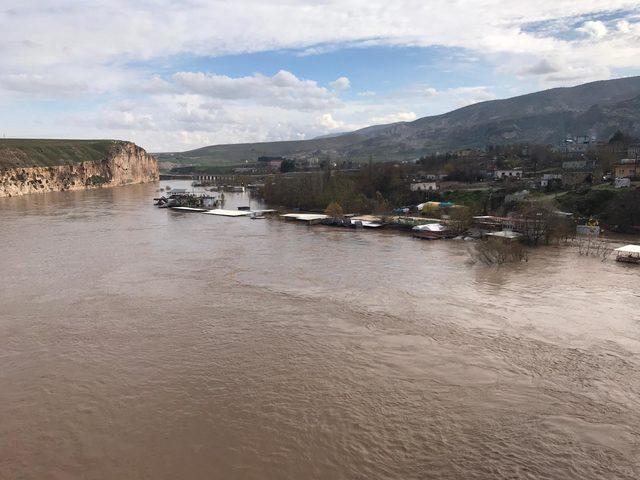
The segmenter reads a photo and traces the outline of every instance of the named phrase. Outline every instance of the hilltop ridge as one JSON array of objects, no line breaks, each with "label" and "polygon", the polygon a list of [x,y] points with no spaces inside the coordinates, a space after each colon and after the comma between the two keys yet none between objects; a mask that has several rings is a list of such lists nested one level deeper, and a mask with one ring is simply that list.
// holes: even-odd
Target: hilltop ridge
[{"label": "hilltop ridge", "polygon": [[640,135],[640,77],[629,77],[588,83],[572,87],[560,87],[504,99],[481,102],[442,114],[420,118],[414,121],[371,126],[352,132],[306,140],[215,145],[184,152],[158,154],[158,160],[205,165],[229,165],[255,160],[260,156],[304,156],[321,155],[335,159],[366,160],[371,156],[374,161],[395,160],[408,160],[433,152],[522,142],[554,145],[570,135],[592,135],[598,138],[607,138],[617,130],[622,129],[632,135]]}]

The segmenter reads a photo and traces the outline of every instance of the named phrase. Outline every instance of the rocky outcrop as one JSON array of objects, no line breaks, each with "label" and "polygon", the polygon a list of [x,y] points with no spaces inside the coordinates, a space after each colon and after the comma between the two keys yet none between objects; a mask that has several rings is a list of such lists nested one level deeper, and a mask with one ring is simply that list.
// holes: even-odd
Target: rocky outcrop
[{"label": "rocky outcrop", "polygon": [[19,167],[0,169],[0,197],[7,197],[25,194],[117,186],[158,181],[159,177],[159,172],[156,159],[141,148],[130,142],[115,142],[104,159],[52,166]]}]

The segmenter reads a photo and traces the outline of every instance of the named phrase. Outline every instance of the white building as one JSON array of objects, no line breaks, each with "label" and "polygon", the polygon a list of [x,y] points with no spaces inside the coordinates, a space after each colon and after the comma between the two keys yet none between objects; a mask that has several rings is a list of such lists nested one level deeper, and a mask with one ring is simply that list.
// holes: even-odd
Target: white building
[{"label": "white building", "polygon": [[559,147],[559,150],[565,153],[584,153],[591,149],[595,148],[596,144],[596,138],[592,136],[568,136],[564,141]]},{"label": "white building", "polygon": [[540,186],[544,188],[545,188],[550,184],[554,182],[562,182],[562,175],[560,174],[544,174],[541,180],[540,181]]},{"label": "white building", "polygon": [[513,169],[511,170],[496,170],[494,173],[494,177],[496,180],[505,179],[514,179],[518,180],[522,178],[523,172],[519,169]]},{"label": "white building", "polygon": [[631,187],[631,179],[627,177],[623,177],[625,178],[615,178],[614,180],[614,184],[615,188],[627,188]]},{"label": "white building", "polygon": [[436,182],[414,182],[410,184],[410,190],[413,191],[433,191],[437,190],[437,186]]}]

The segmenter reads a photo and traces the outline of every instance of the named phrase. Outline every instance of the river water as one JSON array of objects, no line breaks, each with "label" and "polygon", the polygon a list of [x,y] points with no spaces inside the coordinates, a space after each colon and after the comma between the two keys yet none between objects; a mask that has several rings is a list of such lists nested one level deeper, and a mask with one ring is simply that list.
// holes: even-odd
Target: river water
[{"label": "river water", "polygon": [[[215,217],[157,209],[152,206],[157,184],[0,199],[0,479],[640,479],[640,268],[580,256],[574,249],[553,247],[534,251],[527,263],[497,268],[472,264],[465,241],[420,241],[397,233],[310,227],[281,221]],[[227,195],[230,208],[247,203],[247,196]]]}]

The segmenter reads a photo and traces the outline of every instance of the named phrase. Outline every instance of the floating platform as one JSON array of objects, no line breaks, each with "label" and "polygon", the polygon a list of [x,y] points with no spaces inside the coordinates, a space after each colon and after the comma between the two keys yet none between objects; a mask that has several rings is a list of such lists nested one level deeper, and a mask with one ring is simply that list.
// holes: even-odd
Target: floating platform
[{"label": "floating platform", "polygon": [[218,216],[235,217],[249,216],[251,212],[243,210],[242,211],[238,210],[212,209],[214,210],[206,210],[202,212],[205,214],[214,215]]},{"label": "floating platform", "polygon": [[202,208],[185,207],[179,206],[175,206],[177,207],[168,207],[173,210],[189,212],[196,213],[203,213],[207,211],[206,209]]},{"label": "floating platform", "polygon": [[258,209],[256,210],[251,210],[251,213],[254,213],[258,215],[274,214],[277,213],[277,210],[273,209]]},{"label": "floating platform", "polygon": [[286,220],[291,220],[304,222],[311,225],[313,224],[320,223],[323,219],[329,218],[328,215],[320,214],[291,213],[289,214],[284,214],[280,216]]}]

